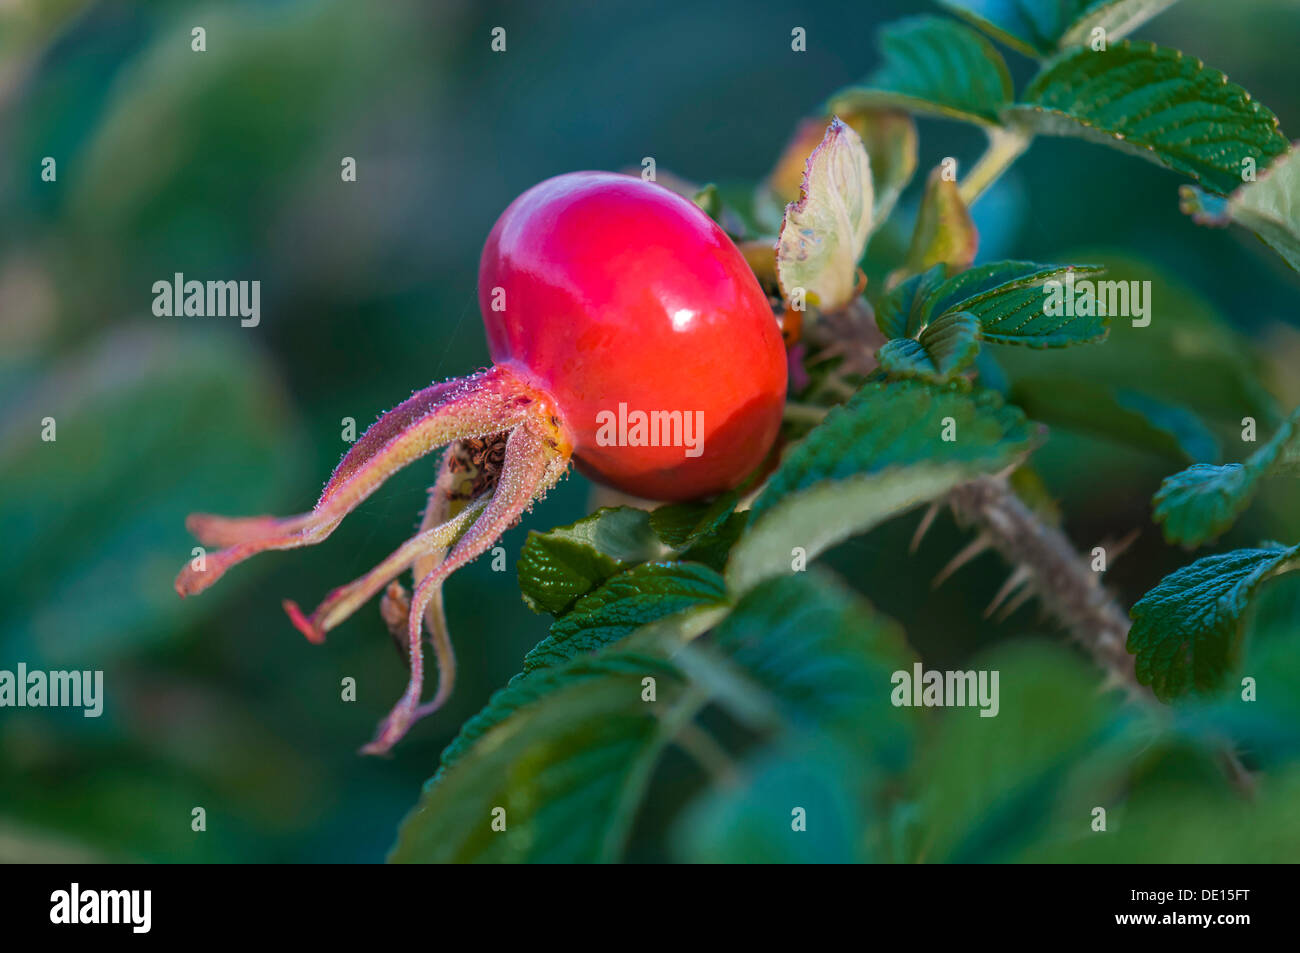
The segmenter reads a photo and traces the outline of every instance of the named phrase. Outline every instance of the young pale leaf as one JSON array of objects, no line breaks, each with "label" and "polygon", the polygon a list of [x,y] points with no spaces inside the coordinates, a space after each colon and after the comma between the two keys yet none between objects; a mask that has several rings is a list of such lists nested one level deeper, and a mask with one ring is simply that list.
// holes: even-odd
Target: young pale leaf
[{"label": "young pale leaf", "polygon": [[1272,544],[1262,548],[1246,549],[1205,557],[1170,574],[1138,601],[1129,613],[1133,621],[1126,646],[1136,657],[1137,677],[1142,684],[1149,685],[1160,699],[1169,700],[1193,691],[1208,692],[1218,687],[1239,656],[1243,621],[1256,588],[1264,580],[1300,567],[1300,546],[1288,548]]},{"label": "young pale leaf", "polygon": [[1008,109],[1009,119],[1035,133],[1074,136],[1113,145],[1194,178],[1211,191],[1227,194],[1242,183],[1243,162],[1248,159],[1262,166],[1288,149],[1288,142],[1279,131],[1275,115],[1219,72],[1176,50],[1122,42],[1100,52],[1084,49],[1067,53],[1047,63],[1025,91],[1024,102]]},{"label": "young pale leaf", "polygon": [[1006,468],[1033,448],[1037,434],[1018,409],[1005,405],[995,393],[955,386],[939,387],[915,381],[869,383],[844,405],[831,410],[823,422],[789,453],[752,508],[750,529],[733,550],[726,572],[729,591],[740,595],[761,581],[790,572],[794,561],[812,558],[829,547],[914,506],[939,497],[961,481]]},{"label": "young pale leaf", "polygon": [[715,607],[726,602],[724,578],[708,567],[691,563],[645,563],[614,576],[598,588],[579,599],[571,610],[552,624],[549,635],[524,657],[523,672],[528,676],[540,669],[554,667],[582,654],[592,652],[621,639],[642,626],[674,614],[701,607]]},{"label": "young pale leaf", "polygon": [[838,310],[854,298],[858,282],[857,265],[873,226],[873,187],[869,160],[858,134],[838,119],[832,121],[822,141],[807,160],[799,200],[787,206],[776,249],[777,272],[782,292],[788,301],[797,287],[804,290],[807,302],[825,311]]},{"label": "young pale leaf", "polygon": [[[394,862],[590,862],[617,860],[657,759],[682,722],[694,713],[694,705],[682,705],[680,680],[670,666],[652,657],[609,653],[519,679],[497,693],[482,714],[471,720],[444,754],[441,768],[403,823],[389,859]],[[642,701],[645,678],[655,679],[655,702]]]},{"label": "young pale leaf", "polygon": [[664,558],[670,550],[657,539],[651,526],[649,514],[632,506],[601,509],[569,526],[557,528],[544,533],[531,530],[522,549],[517,568],[521,593],[526,603],[535,611],[558,615],[568,610],[577,599],[620,571],[643,561]]},{"label": "young pale leaf", "polygon": [[919,211],[906,261],[907,272],[921,273],[937,264],[945,264],[952,272],[962,272],[971,266],[978,248],[978,234],[966,205],[960,195],[956,181],[943,177],[940,167],[936,167],[929,176]]},{"label": "young pale leaf", "polygon": [[1249,229],[1270,246],[1295,270],[1300,271],[1300,160],[1293,148],[1280,158],[1256,181],[1242,185],[1225,198],[1209,195],[1194,186],[1183,186],[1180,190],[1182,211],[1193,216],[1198,225],[1225,226],[1232,221]]},{"label": "young pale leaf", "polygon": [[885,63],[861,85],[842,90],[830,99],[830,109],[836,112],[868,108],[891,107],[990,125],[999,125],[1001,109],[1013,99],[1013,86],[1003,57],[988,40],[975,31],[954,21],[922,15],[892,24],[881,30],[880,43]]},{"label": "young pale leaf", "polygon": [[[914,174],[917,162],[917,133],[914,120],[904,111],[888,109],[863,109],[839,112],[839,118],[858,134],[869,157],[874,196],[873,222],[884,222],[892,211],[899,196]],[[834,117],[828,115],[802,120],[765,183],[760,186],[755,196],[755,216],[774,231],[779,230],[785,205],[798,199],[808,158],[823,138],[827,127]]]},{"label": "young pale leaf", "polygon": [[1109,43],[1120,39],[1177,1],[1175,0],[939,0],[940,4],[1018,51],[1030,56],[1045,57],[1067,48],[1087,43],[1094,28],[1102,29]]},{"label": "young pale leaf", "polygon": [[945,265],[939,263],[920,274],[914,275],[895,286],[878,304],[875,311],[877,325],[888,339],[909,337],[918,334],[924,325],[924,305],[935,289],[942,284],[947,274]]},{"label": "young pale leaf", "polygon": [[877,354],[880,368],[892,377],[913,377],[938,383],[951,379],[973,363],[979,351],[980,322],[972,313],[959,311],[946,313],[938,317],[920,332],[919,338],[898,338],[888,341]]},{"label": "young pale leaf", "polygon": [[1210,541],[1225,532],[1250,503],[1260,478],[1287,463],[1289,456],[1300,452],[1300,410],[1296,411],[1259,450],[1250,456],[1244,464],[1233,463],[1217,466],[1200,463],[1165,479],[1153,500],[1155,521],[1163,525],[1165,538],[1170,542],[1192,547]]}]

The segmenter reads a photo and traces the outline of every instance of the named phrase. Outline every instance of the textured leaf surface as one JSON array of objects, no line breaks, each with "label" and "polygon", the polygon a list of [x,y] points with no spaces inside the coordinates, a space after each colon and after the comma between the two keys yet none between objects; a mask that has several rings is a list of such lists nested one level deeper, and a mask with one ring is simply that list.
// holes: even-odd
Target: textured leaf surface
[{"label": "textured leaf surface", "polygon": [[1273,436],[1243,464],[1235,463],[1217,466],[1200,463],[1165,479],[1153,500],[1155,520],[1163,525],[1166,540],[1190,546],[1200,545],[1219,536],[1230,527],[1250,503],[1260,478],[1286,462],[1292,454],[1300,454],[1300,411],[1296,411]]},{"label": "textured leaf surface", "polygon": [[871,107],[892,107],[992,125],[1000,123],[1000,109],[1012,100],[1013,89],[1005,61],[993,45],[976,31],[954,21],[924,15],[900,21],[882,29],[879,37],[884,64],[860,85],[843,90],[831,98],[831,111]]},{"label": "textured leaf surface", "polygon": [[[400,862],[583,862],[617,860],[655,763],[679,720],[694,712],[678,708],[681,683],[665,663],[643,656],[611,654],[519,679],[495,695],[486,710],[470,722],[444,755],[443,765],[401,827],[389,860]],[[657,702],[642,702],[642,678],[655,677]],[[505,831],[492,830],[493,810],[504,809]]]},{"label": "textured leaf surface", "polygon": [[1241,186],[1225,199],[1209,195],[1194,186],[1182,186],[1182,209],[1200,224],[1223,226],[1234,222],[1252,231],[1279,254],[1294,269],[1300,272],[1300,160],[1294,147],[1280,158],[1256,181]]},{"label": "textured leaf surface", "polygon": [[879,303],[875,311],[877,325],[887,338],[902,338],[916,335],[924,325],[925,303],[935,288],[942,284],[946,276],[946,266],[940,264],[900,282]]},{"label": "textured leaf surface", "polygon": [[1069,46],[1086,43],[1092,30],[1097,27],[1104,29],[1109,43],[1120,39],[1169,6],[1177,0],[939,0],[940,4],[1021,52],[1031,56],[1048,56]]},{"label": "textured leaf surface", "polygon": [[[936,498],[963,480],[1002,469],[1032,448],[1036,434],[1018,409],[1004,405],[996,394],[953,385],[943,388],[915,381],[868,384],[843,406],[832,409],[825,420],[789,453],[752,508],[751,528],[734,549],[726,571],[730,591],[741,594],[762,580],[790,571],[794,548],[801,548],[810,559],[829,547],[915,505]],[[945,430],[956,439],[944,440]]]},{"label": "textured leaf surface", "polygon": [[523,665],[525,675],[561,664],[581,654],[592,652],[619,640],[644,625],[692,608],[721,605],[727,597],[722,576],[705,566],[689,563],[645,563],[614,576],[598,588],[579,599],[571,610],[551,625],[550,635],[526,654]]},{"label": "textured leaf surface", "polygon": [[570,525],[545,532],[530,531],[522,549],[518,564],[519,586],[525,602],[536,611],[557,614],[567,611],[577,599],[620,571],[643,561],[663,558],[669,551],[653,532],[648,512],[631,507],[604,508]]},{"label": "textured leaf surface", "polygon": [[1025,91],[1023,102],[1010,109],[1009,117],[1036,133],[1077,136],[1119,147],[1194,178],[1213,192],[1228,193],[1242,183],[1243,158],[1252,157],[1261,167],[1288,149],[1288,143],[1278,130],[1276,116],[1221,73],[1175,50],[1125,41],[1099,53],[1086,49],[1064,54],[1047,64]]},{"label": "textured leaf surface", "polygon": [[1238,659],[1244,617],[1257,586],[1265,579],[1300,567],[1300,547],[1286,548],[1273,544],[1263,548],[1241,550],[1205,557],[1170,574],[1135,604],[1130,613],[1133,623],[1128,640],[1128,650],[1136,656],[1138,681],[1149,686],[1165,701],[1194,691],[1207,692],[1217,688]]},{"label": "textured leaf surface", "polygon": [[805,289],[807,302],[829,312],[840,308],[853,299],[858,282],[857,265],[873,226],[873,184],[868,156],[856,132],[836,118],[829,126],[823,139],[807,160],[799,199],[787,207],[776,249],[777,272],[783,294],[788,300],[796,288]]},{"label": "textured leaf surface", "polygon": [[960,312],[946,312],[924,328],[917,339],[903,338],[890,340],[878,353],[879,366],[892,377],[913,377],[935,382],[942,382],[950,379],[972,364],[979,351],[980,323],[973,314]]},{"label": "textured leaf surface", "polygon": [[1020,261],[1002,261],[972,268],[947,280],[933,291],[924,305],[923,316],[927,323],[945,313],[958,310],[971,313],[979,320],[981,338],[992,343],[1020,345],[1044,348],[1094,342],[1103,339],[1107,332],[1108,318],[1091,315],[1065,314],[1063,306],[1048,314],[1053,302],[1045,285],[1049,282],[1064,282],[1069,274],[1084,276],[1102,271],[1096,266],[1047,265]]}]

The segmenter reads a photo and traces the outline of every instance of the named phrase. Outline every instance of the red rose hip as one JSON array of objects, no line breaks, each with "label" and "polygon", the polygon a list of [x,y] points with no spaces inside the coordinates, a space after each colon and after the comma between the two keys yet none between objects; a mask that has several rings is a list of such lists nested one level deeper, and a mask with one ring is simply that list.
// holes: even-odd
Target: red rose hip
[{"label": "red rose hip", "polygon": [[[344,518],[397,470],[442,446],[447,446],[419,531],[368,574],[331,592],[309,616],[290,601],[284,606],[296,626],[314,642],[381,591],[383,616],[409,656],[409,687],[363,752],[386,752],[417,719],[442,705],[454,684],[454,658],[442,611],[441,586],[450,574],[485,551],[566,472],[570,459],[593,479],[634,495],[671,501],[703,497],[731,488],[759,465],[775,440],[786,392],[786,360],[775,318],[757,281],[734,244],[702,210],[671,191],[631,176],[584,171],[552,178],[523,193],[501,216],[487,240],[480,264],[479,295],[494,367],[464,378],[431,385],[379,418],[343,457],[312,511],[288,518],[192,515],[186,523],[203,544],[223,548],[192,560],[175,581],[181,596],[201,592],[237,563],[263,551],[295,548],[323,541]],[[438,658],[438,690],[422,704],[424,623]],[[418,584],[410,595],[395,580],[409,568]]]}]

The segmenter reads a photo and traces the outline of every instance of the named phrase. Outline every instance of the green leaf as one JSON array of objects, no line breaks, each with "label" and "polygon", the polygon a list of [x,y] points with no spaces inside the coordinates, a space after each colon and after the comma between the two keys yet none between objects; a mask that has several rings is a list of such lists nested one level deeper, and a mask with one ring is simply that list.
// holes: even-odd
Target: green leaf
[{"label": "green leaf", "polygon": [[902,338],[916,335],[924,325],[924,304],[935,288],[942,284],[946,276],[946,265],[938,264],[920,274],[914,275],[895,286],[878,304],[875,310],[877,325],[887,338]]},{"label": "green leaf", "polygon": [[[894,671],[910,667],[914,659],[895,624],[874,612],[860,597],[827,576],[812,571],[783,577],[749,592],[719,626],[674,658],[682,670],[700,687],[719,686],[731,675],[758,699],[752,707],[772,714],[777,727],[757,754],[748,755],[740,783],[716,787],[690,805],[674,831],[679,854],[694,861],[731,862],[759,859],[813,861],[881,859],[882,821],[876,814],[874,794],[888,777],[902,770],[914,747],[915,712],[892,705],[887,689]],[[793,832],[790,824],[792,804],[804,807],[810,822],[806,831]],[[733,690],[715,690],[714,702],[725,710],[735,706]]]},{"label": "green leaf", "polygon": [[877,356],[881,368],[892,377],[913,377],[935,382],[941,382],[951,379],[974,362],[979,350],[980,325],[978,319],[968,312],[949,312],[940,316],[924,328],[917,339],[901,338],[888,341],[880,350]]},{"label": "green leaf", "polygon": [[1008,109],[1008,119],[1038,134],[1075,136],[1112,145],[1194,178],[1214,192],[1227,193],[1241,184],[1242,161],[1249,157],[1261,165],[1288,150],[1274,114],[1219,72],[1176,50],[1123,42],[1100,52],[1084,49],[1064,54],[1047,64],[1025,91],[1024,102]]},{"label": "green leaf", "polygon": [[1092,30],[1099,27],[1104,30],[1108,42],[1118,40],[1173,4],[1177,0],[939,0],[940,4],[1020,52],[1033,57],[1049,56],[1061,49],[1087,43]]},{"label": "green leaf", "polygon": [[1286,464],[1290,453],[1300,453],[1300,410],[1298,410],[1243,464],[1233,463],[1217,466],[1200,463],[1165,479],[1153,500],[1155,521],[1163,525],[1165,538],[1170,542],[1191,546],[1200,545],[1217,537],[1227,530],[1250,503],[1260,478]]},{"label": "green leaf", "polygon": [[839,119],[833,119],[822,141],[807,159],[799,200],[787,206],[776,248],[776,267],[782,293],[788,301],[797,289],[804,289],[807,302],[827,312],[840,309],[855,297],[858,283],[857,266],[875,222],[873,188],[869,158],[857,133]]},{"label": "green leaf", "polygon": [[[1087,830],[1088,812],[1096,801],[1071,814],[1054,810],[1062,799],[1082,800],[1088,792],[1077,773],[1079,765],[1100,747],[1116,702],[1097,690],[1096,674],[1084,662],[1063,648],[1039,642],[1023,642],[1002,646],[967,663],[968,670],[997,675],[998,715],[984,718],[977,707],[941,708],[930,742],[916,764],[912,787],[920,793],[921,843],[925,861],[983,863],[1013,860],[1020,845],[1048,836],[1069,836]],[[1068,818],[1067,826],[1060,825],[1061,814]]]},{"label": "green leaf", "polygon": [[621,639],[642,626],[674,614],[701,607],[715,607],[726,602],[724,578],[708,567],[691,563],[645,563],[614,576],[598,588],[579,599],[571,610],[552,624],[549,635],[525,656],[523,670],[526,675],[543,668],[552,668],[582,654],[594,651]]},{"label": "green leaf", "polygon": [[748,523],[748,512],[734,512],[739,499],[739,492],[732,491],[706,503],[685,503],[664,505],[651,512],[651,525],[660,538],[676,549],[683,561],[699,562],[720,572],[724,567],[730,551]]},{"label": "green leaf", "polygon": [[571,525],[544,532],[530,531],[518,559],[519,586],[524,600],[534,611],[559,615],[568,610],[576,600],[615,574],[637,563],[665,557],[670,551],[654,534],[648,512],[632,507],[603,508]]},{"label": "green leaf", "polygon": [[1010,389],[1008,399],[1022,408],[1029,417],[1054,427],[1058,426],[1108,439],[1127,446],[1186,462],[1202,459],[1219,459],[1219,444],[1214,435],[1198,417],[1188,409],[1127,388],[1116,387],[1090,378],[1044,374],[1019,377]]},{"label": "green leaf", "polygon": [[861,85],[842,90],[830,99],[831,112],[868,108],[891,107],[990,125],[1000,124],[1000,111],[1013,97],[1012,82],[1003,57],[987,39],[964,25],[937,17],[920,16],[893,23],[882,29],[879,40],[885,63]]},{"label": "green leaf", "polygon": [[650,525],[658,537],[667,545],[677,550],[684,549],[704,537],[716,533],[725,526],[728,519],[734,511],[739,499],[739,494],[733,490],[707,502],[693,502],[666,504],[659,506],[650,513]]},{"label": "green leaf", "polygon": [[922,313],[923,322],[928,322],[932,317],[951,310],[971,310],[968,306],[981,303],[999,294],[1023,287],[1040,288],[1046,281],[1062,276],[1073,269],[1082,274],[1100,271],[1096,266],[1049,265],[1026,261],[1006,260],[983,264],[952,276],[938,286],[927,296]]},{"label": "green leaf", "polygon": [[[1097,347],[1063,348],[1031,353],[1019,348],[1001,348],[996,355],[1010,382],[1009,400],[1022,406],[1033,418],[1130,443],[1153,431],[1146,424],[1169,432],[1151,448],[1185,462],[1217,458],[1216,452],[1199,452],[1209,438],[1185,412],[1179,415],[1178,407],[1216,424],[1238,430],[1242,416],[1251,416],[1272,428],[1280,419],[1275,403],[1261,382],[1266,379],[1265,369],[1249,342],[1234,331],[1201,294],[1150,263],[1111,254],[1081,252],[1078,259],[1104,261],[1107,280],[1150,282],[1148,325],[1135,327],[1131,320],[1112,320],[1108,341]],[[1143,405],[1134,394],[1173,410],[1171,415],[1153,412],[1156,405]],[[1148,418],[1134,427],[1130,411]],[[1044,408],[1060,406],[1061,416],[1049,415]]]},{"label": "green leaf", "polygon": [[1256,588],[1264,580],[1300,567],[1300,546],[1289,548],[1271,544],[1263,548],[1238,550],[1201,559],[1168,575],[1134,605],[1130,613],[1133,623],[1128,640],[1128,650],[1136,656],[1137,676],[1141,683],[1150,686],[1160,699],[1167,700],[1195,691],[1208,692],[1217,688],[1239,657],[1243,620]]},{"label": "green leaf", "polygon": [[790,572],[797,547],[809,559],[833,545],[911,507],[943,495],[955,485],[979,475],[1003,469],[1030,450],[1037,436],[1020,411],[1005,405],[996,394],[952,385],[942,388],[914,381],[869,383],[844,405],[831,410],[823,422],[789,453],[752,508],[750,529],[733,550],[726,574],[730,591],[738,594],[771,577]]},{"label": "green leaf", "polygon": [[1274,162],[1258,180],[1240,186],[1225,199],[1209,195],[1194,186],[1181,186],[1180,193],[1182,211],[1192,215],[1198,224],[1220,226],[1234,222],[1252,231],[1279,254],[1294,269],[1300,272],[1300,160],[1296,160],[1297,151],[1293,148]]},{"label": "green leaf", "polygon": [[[696,704],[683,697],[681,682],[663,661],[642,656],[607,654],[520,679],[497,694],[482,715],[472,721],[444,756],[444,764],[403,823],[389,859],[394,862],[522,862],[545,863],[609,861],[618,859],[656,762],[682,722],[694,715]],[[655,678],[656,701],[642,701],[642,678]],[[505,830],[493,831],[494,810],[504,809]]]},{"label": "green leaf", "polygon": [[886,690],[893,672],[911,665],[914,659],[897,624],[874,611],[862,598],[824,575],[801,573],[780,577],[747,593],[703,643],[722,656],[774,702],[784,721],[796,728],[832,736],[858,759],[866,758],[891,771],[903,768],[912,742],[912,722],[906,710],[893,706]]},{"label": "green leaf", "polygon": [[937,264],[945,264],[951,271],[960,272],[969,268],[977,252],[978,235],[966,205],[962,199],[955,181],[944,177],[940,167],[936,167],[929,176],[918,214],[905,266],[908,273],[920,273]]}]

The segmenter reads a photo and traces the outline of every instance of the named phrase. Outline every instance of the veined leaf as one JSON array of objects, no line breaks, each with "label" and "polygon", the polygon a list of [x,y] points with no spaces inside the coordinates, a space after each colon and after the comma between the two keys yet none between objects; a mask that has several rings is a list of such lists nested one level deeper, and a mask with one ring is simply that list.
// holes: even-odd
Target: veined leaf
[{"label": "veined leaf", "polygon": [[927,324],[943,313],[955,311],[969,312],[979,320],[981,338],[992,343],[1021,345],[1043,348],[1094,342],[1103,339],[1107,332],[1108,318],[1092,314],[1077,314],[1078,308],[1067,308],[1067,295],[1053,295],[1049,283],[1061,285],[1075,276],[1101,272],[1101,268],[1094,266],[1043,265],[1031,262],[1005,261],[978,266],[949,279],[933,291],[924,305],[923,318]]},{"label": "veined leaf", "polygon": [[1202,225],[1227,226],[1231,221],[1249,229],[1270,246],[1295,270],[1300,271],[1300,159],[1296,158],[1297,150],[1293,148],[1276,161],[1258,180],[1242,185],[1225,198],[1209,195],[1194,186],[1183,186],[1180,190],[1182,211],[1192,215],[1197,223]]},{"label": "veined leaf", "polygon": [[1027,55],[1038,57],[1049,56],[1061,49],[1086,43],[1094,27],[1104,29],[1108,42],[1122,38],[1175,2],[1177,0],[939,0],[940,4],[1010,46]]},{"label": "veined leaf", "polygon": [[788,301],[796,288],[803,288],[808,302],[827,312],[837,310],[853,299],[858,284],[857,265],[873,226],[873,186],[868,156],[857,133],[838,119],[833,119],[823,139],[807,160],[799,200],[787,206],[776,249],[776,266],[782,292]]},{"label": "veined leaf", "polygon": [[920,273],[937,264],[943,263],[954,272],[960,272],[970,267],[978,248],[978,235],[966,205],[960,196],[957,184],[954,180],[944,178],[940,167],[936,167],[929,176],[919,211],[906,261],[907,272]]},{"label": "veined leaf", "polygon": [[909,337],[918,333],[924,325],[924,310],[926,301],[936,288],[943,283],[946,276],[946,265],[938,264],[920,274],[914,275],[895,286],[878,304],[875,311],[877,325],[888,339]]},{"label": "veined leaf", "polygon": [[808,560],[833,545],[912,507],[943,495],[956,484],[982,474],[1001,470],[1032,449],[1036,434],[1019,410],[1005,405],[996,394],[953,385],[943,388],[915,381],[869,383],[844,405],[831,410],[823,422],[789,453],[752,508],[750,529],[735,547],[727,567],[728,589],[741,595],[761,581],[789,572],[799,549]]},{"label": "veined leaf", "polygon": [[551,624],[550,635],[525,655],[523,670],[526,676],[544,668],[552,668],[580,655],[594,651],[619,640],[642,626],[690,609],[722,605],[726,599],[725,583],[721,575],[705,566],[691,563],[644,563],[612,577],[598,588],[579,599],[570,611]]},{"label": "veined leaf", "polygon": [[[494,696],[487,709],[469,723],[444,755],[443,765],[401,827],[389,860],[396,862],[584,862],[617,860],[657,759],[678,728],[695,713],[696,703],[682,694],[683,685],[670,666],[655,658],[623,654],[605,654],[517,680]],[[656,701],[642,701],[643,678],[655,678]],[[504,830],[492,829],[497,818],[504,821]]]},{"label": "veined leaf", "polygon": [[892,377],[913,377],[935,382],[941,382],[951,379],[974,362],[979,350],[980,324],[976,317],[968,312],[959,311],[945,313],[926,326],[917,339],[898,338],[888,341],[877,354],[881,369]]},{"label": "veined leaf", "polygon": [[990,125],[1001,124],[1000,110],[1013,99],[1013,86],[1003,57],[990,42],[973,29],[939,17],[922,16],[903,20],[883,28],[879,40],[885,63],[862,84],[842,90],[830,99],[830,111],[891,107]]},{"label": "veined leaf", "polygon": [[655,535],[647,512],[631,507],[603,508],[571,525],[544,532],[530,531],[518,559],[519,586],[524,600],[534,611],[559,615],[568,610],[577,599],[620,571],[641,562],[665,557],[670,551]]},{"label": "veined leaf", "polygon": [[1025,91],[1022,103],[1009,108],[1007,118],[1035,133],[1075,136],[1119,147],[1194,178],[1211,191],[1227,194],[1242,183],[1243,160],[1249,158],[1262,165],[1286,151],[1289,144],[1279,131],[1276,116],[1219,72],[1176,50],[1124,41],[1100,52],[1084,49],[1067,53],[1047,63]]},{"label": "veined leaf", "polygon": [[[1259,357],[1198,292],[1148,262],[1122,258],[1110,253],[1080,252],[1076,259],[1104,261],[1107,280],[1145,287],[1147,326],[1134,327],[1131,320],[1113,320],[1107,342],[1098,347],[1062,348],[1030,353],[1020,348],[999,348],[997,359],[1010,381],[1009,400],[1024,407],[1031,417],[1131,443],[1144,438],[1135,427],[1134,412],[1169,434],[1150,446],[1186,463],[1217,459],[1217,451],[1199,453],[1197,447],[1208,447],[1206,430],[1194,423],[1188,412],[1217,425],[1237,428],[1243,415],[1255,417],[1265,429],[1277,426],[1281,419],[1273,399],[1261,382],[1268,378]],[[1033,410],[1021,401],[1033,401]]]},{"label": "veined leaf", "polygon": [[1260,478],[1288,462],[1288,458],[1300,454],[1300,410],[1296,410],[1274,435],[1242,464],[1234,463],[1218,466],[1199,463],[1165,479],[1153,500],[1155,520],[1163,525],[1165,537],[1169,542],[1192,546],[1200,545],[1217,537],[1229,528],[1250,503]]},{"label": "veined leaf", "polygon": [[1256,588],[1263,580],[1300,567],[1300,546],[1288,548],[1271,544],[1258,549],[1242,549],[1201,559],[1168,575],[1134,605],[1130,613],[1133,623],[1128,639],[1128,650],[1136,656],[1137,677],[1142,684],[1149,685],[1161,699],[1168,700],[1194,691],[1209,692],[1218,687],[1239,656],[1243,622]]},{"label": "veined leaf", "polygon": [[[853,592],[816,571],[785,576],[750,591],[709,635],[673,659],[696,684],[709,688],[734,678],[759,700],[754,707],[772,714],[778,729],[759,753],[747,758],[742,783],[714,789],[691,805],[678,825],[676,841],[689,860],[717,862],[790,859],[813,861],[883,859],[884,819],[873,807],[881,782],[903,770],[914,747],[915,711],[892,705],[889,689],[893,672],[911,668],[914,659],[895,624],[881,616]],[[772,818],[787,818],[794,803],[819,820],[804,832],[792,832],[789,823],[772,823]],[[721,709],[733,711],[735,691],[717,690],[713,697]]]}]

